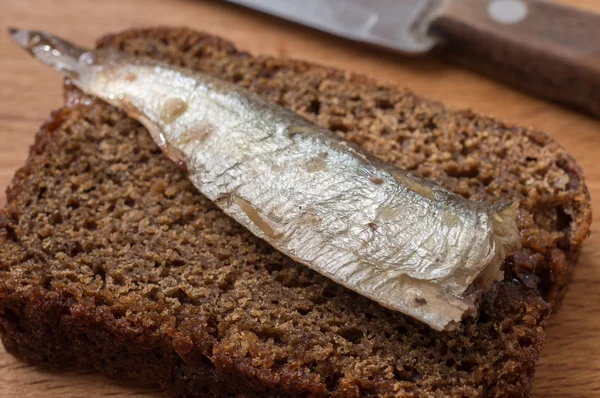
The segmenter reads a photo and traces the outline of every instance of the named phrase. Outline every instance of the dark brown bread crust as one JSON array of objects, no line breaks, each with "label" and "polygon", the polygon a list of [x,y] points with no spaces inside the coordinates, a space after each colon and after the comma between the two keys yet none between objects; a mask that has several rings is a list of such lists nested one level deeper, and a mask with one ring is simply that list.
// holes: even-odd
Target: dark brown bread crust
[{"label": "dark brown bread crust", "polygon": [[183,29],[151,29],[105,37],[99,45],[157,57],[233,80],[289,107],[355,141],[387,161],[428,176],[461,194],[475,198],[511,198],[521,201],[519,224],[525,248],[506,264],[507,278],[486,295],[479,316],[452,333],[438,333],[415,321],[386,310],[281,256],[221,213],[186,180],[152,142],[145,129],[114,108],[91,99],[68,87],[67,105],[41,129],[26,165],[18,172],[8,192],[8,205],[0,214],[0,332],[8,351],[33,363],[54,367],[77,365],[95,368],[113,376],[156,381],[179,396],[272,396],[394,396],[522,396],[528,394],[549,311],[536,286],[555,301],[566,287],[581,242],[589,232],[589,198],[578,167],[568,155],[544,134],[510,126],[467,112],[454,112],[406,91],[377,85],[365,78],[300,62],[251,56],[237,52],[229,42]]}]

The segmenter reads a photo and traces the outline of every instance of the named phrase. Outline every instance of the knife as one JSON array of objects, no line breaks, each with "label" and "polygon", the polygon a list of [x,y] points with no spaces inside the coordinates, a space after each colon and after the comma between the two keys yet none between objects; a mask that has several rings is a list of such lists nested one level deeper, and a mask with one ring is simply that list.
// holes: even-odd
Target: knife
[{"label": "knife", "polygon": [[228,1],[355,41],[389,49],[408,55],[418,55],[433,51],[461,65],[502,81],[525,91],[579,109],[600,118],[600,15],[542,0],[228,0]]}]

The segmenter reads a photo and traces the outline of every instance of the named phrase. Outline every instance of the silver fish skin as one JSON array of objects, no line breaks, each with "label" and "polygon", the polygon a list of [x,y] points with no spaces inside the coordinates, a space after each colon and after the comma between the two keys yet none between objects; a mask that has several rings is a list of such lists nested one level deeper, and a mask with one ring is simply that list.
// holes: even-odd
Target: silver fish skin
[{"label": "silver fish skin", "polygon": [[467,315],[475,313],[478,299],[502,273],[500,269],[504,259],[519,247],[519,235],[516,223],[516,204],[503,202],[498,204],[467,200],[428,180],[384,163],[329,131],[315,125],[300,116],[245,89],[202,73],[175,67],[148,58],[136,58],[117,52],[88,51],[49,34],[12,29],[11,34],[15,41],[42,62],[62,72],[82,90],[122,109],[145,126],[157,143],[173,161],[186,168],[189,178],[197,189],[243,226],[284,254],[340,284],[387,307],[417,319],[437,330],[452,330]]}]

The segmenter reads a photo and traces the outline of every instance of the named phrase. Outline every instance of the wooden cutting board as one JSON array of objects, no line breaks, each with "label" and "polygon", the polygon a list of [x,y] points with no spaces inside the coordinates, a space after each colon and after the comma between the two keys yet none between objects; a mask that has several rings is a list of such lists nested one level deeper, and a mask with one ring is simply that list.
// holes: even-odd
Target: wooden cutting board
[{"label": "wooden cutting board", "polygon": [[[476,75],[431,58],[408,59],[354,45],[284,22],[220,2],[184,0],[109,0],[86,2],[79,0],[0,0],[0,129],[0,207],[6,202],[4,192],[16,169],[23,164],[35,133],[51,111],[61,106],[61,80],[55,73],[41,66],[10,42],[5,33],[7,26],[47,30],[89,46],[102,34],[134,27],[158,25],[189,26],[228,38],[241,48],[256,54],[265,54],[304,59],[370,75],[381,82],[410,87],[422,95],[441,100],[455,108],[470,108],[508,121],[546,131],[570,152],[583,168],[592,197],[595,214],[600,214],[600,121],[528,96]],[[585,245],[569,291],[560,309],[552,318],[547,331],[547,341],[539,362],[532,393],[532,397],[585,397],[600,396],[600,235],[596,235],[599,219],[595,218],[592,235]],[[57,398],[124,396],[159,397],[158,390],[126,384],[88,373],[48,373],[13,359],[0,347],[0,397],[36,397]],[[600,12],[600,0],[562,0],[562,2]]]}]

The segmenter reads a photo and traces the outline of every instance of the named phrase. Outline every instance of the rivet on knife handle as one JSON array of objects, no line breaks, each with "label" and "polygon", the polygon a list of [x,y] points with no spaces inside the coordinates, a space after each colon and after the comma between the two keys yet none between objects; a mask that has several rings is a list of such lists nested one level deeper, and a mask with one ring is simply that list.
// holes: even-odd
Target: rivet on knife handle
[{"label": "rivet on knife handle", "polygon": [[513,85],[518,88],[579,109],[596,116],[600,115],[600,15],[544,1],[504,0],[483,1],[479,0],[448,0],[437,12],[431,23],[431,32],[443,38],[444,42],[438,49],[442,54],[455,62]]}]

